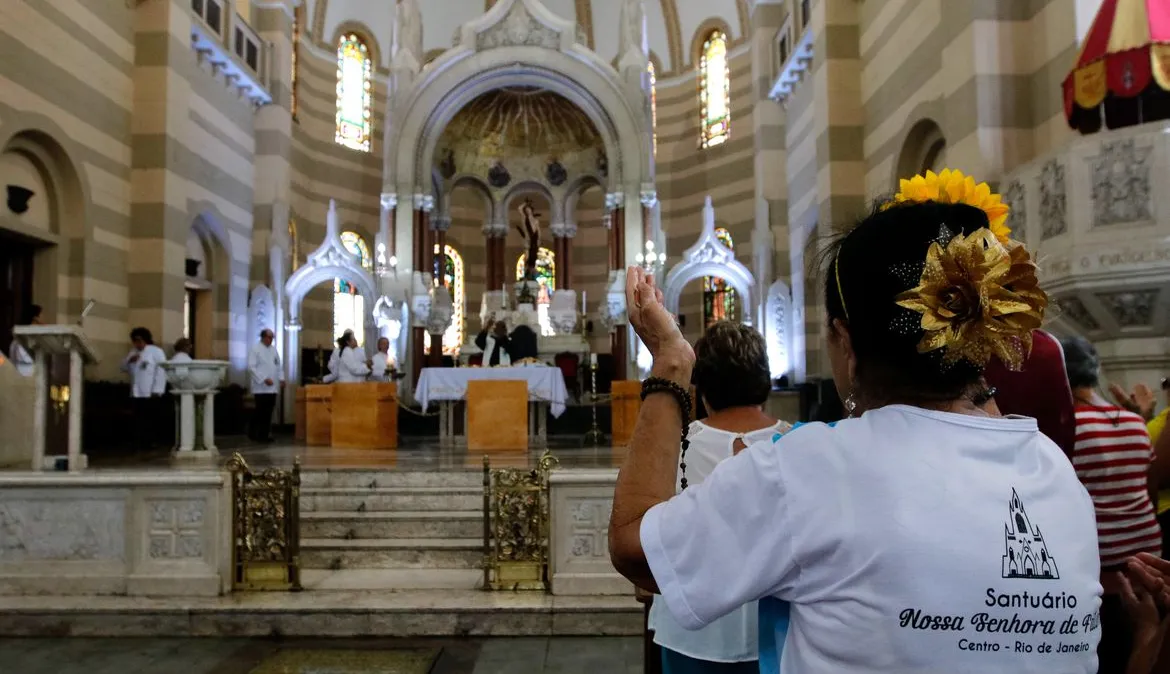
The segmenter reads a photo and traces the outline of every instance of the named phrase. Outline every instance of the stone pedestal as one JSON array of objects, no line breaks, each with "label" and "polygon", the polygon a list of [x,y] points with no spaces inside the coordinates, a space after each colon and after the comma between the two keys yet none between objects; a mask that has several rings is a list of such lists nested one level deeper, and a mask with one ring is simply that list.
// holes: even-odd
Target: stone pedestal
[{"label": "stone pedestal", "polygon": [[613,469],[554,470],[550,475],[550,560],[549,577],[553,595],[633,595],[633,585],[618,573],[611,563],[608,548],[608,531],[614,491],[618,471]]},{"label": "stone pedestal", "polygon": [[31,468],[36,471],[43,470],[46,464],[45,447],[50,395],[48,373],[50,356],[60,355],[69,357],[69,386],[54,388],[53,404],[68,407],[68,468],[70,472],[82,471],[88,463],[81,449],[81,432],[83,365],[97,362],[98,358],[90,346],[83,330],[77,325],[32,325],[15,327],[14,334],[16,341],[33,356],[35,388]]},{"label": "stone pedestal", "polygon": [[[174,393],[179,399],[178,440],[175,454],[176,458],[213,458],[217,451],[214,434],[214,395],[225,377],[229,363],[225,361],[194,360],[185,362],[171,362],[160,364]],[[197,415],[197,409],[202,413]]]}]

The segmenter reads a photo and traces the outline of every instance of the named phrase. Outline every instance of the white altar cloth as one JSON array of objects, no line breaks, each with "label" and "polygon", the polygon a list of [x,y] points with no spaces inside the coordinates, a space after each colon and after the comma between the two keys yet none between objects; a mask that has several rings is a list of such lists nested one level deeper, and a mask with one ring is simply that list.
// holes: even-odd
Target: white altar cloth
[{"label": "white altar cloth", "polygon": [[461,400],[465,398],[469,380],[522,380],[527,381],[529,400],[548,402],[550,406],[549,410],[554,417],[558,417],[564,412],[568,395],[561,370],[555,367],[539,366],[523,367],[447,368],[422,368],[415,395],[424,411],[431,401],[450,400]]}]

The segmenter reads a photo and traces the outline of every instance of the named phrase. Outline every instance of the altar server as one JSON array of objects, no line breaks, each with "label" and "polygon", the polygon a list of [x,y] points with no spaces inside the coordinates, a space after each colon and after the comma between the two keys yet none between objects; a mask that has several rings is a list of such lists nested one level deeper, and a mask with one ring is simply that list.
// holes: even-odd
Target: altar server
[{"label": "altar server", "polygon": [[339,349],[341,353],[336,371],[338,383],[350,383],[363,382],[370,373],[370,367],[363,351],[359,348],[355,337],[350,333],[339,340]]},{"label": "altar server", "polygon": [[[34,359],[15,339],[11,344],[8,354],[18,372],[25,377],[32,376],[34,370]],[[42,306],[33,304],[26,309],[22,325],[41,325]]]},{"label": "altar server", "polygon": [[134,415],[135,433],[139,450],[149,450],[157,435],[157,421],[162,412],[155,403],[156,399],[164,393],[166,384],[165,372],[158,365],[167,361],[166,353],[159,347],[154,345],[151,332],[144,327],[135,327],[130,334],[132,348],[122,363],[122,369],[130,375],[130,392]]},{"label": "altar server", "polygon": [[[332,351],[327,365],[328,373],[322,378],[322,382],[327,384],[336,382],[338,379],[338,366],[341,353],[344,347],[339,346]],[[338,342],[339,345],[343,344],[342,340],[345,340],[353,335],[353,331],[347,328]]]},{"label": "altar server", "polygon": [[377,352],[373,357],[371,363],[371,372],[369,376],[369,381],[374,382],[384,382],[389,381],[388,376],[388,369],[392,364],[388,351],[389,349],[389,340],[383,336],[377,342]]},{"label": "altar server", "polygon": [[279,384],[283,379],[280,356],[273,344],[274,333],[267,328],[260,332],[260,342],[253,346],[249,354],[248,365],[250,380],[250,387],[255,403],[253,417],[249,431],[250,438],[256,442],[272,442],[271,425]]}]

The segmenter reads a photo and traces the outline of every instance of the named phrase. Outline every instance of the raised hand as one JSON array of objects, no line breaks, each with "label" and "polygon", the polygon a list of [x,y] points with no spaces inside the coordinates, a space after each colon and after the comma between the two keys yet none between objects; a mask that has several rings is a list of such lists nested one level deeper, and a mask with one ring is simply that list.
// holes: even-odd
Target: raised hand
[{"label": "raised hand", "polygon": [[1140,416],[1144,419],[1151,419],[1157,404],[1157,397],[1147,385],[1139,383],[1134,388],[1132,392],[1127,392],[1119,384],[1112,384],[1109,389],[1116,402],[1124,408]]},{"label": "raised hand", "polygon": [[683,336],[675,319],[666,308],[662,291],[655,286],[653,277],[647,275],[641,267],[632,266],[627,270],[626,287],[627,314],[630,324],[656,361],[662,358],[678,359],[680,365],[684,365],[689,368],[694,363],[695,355],[692,347]]}]

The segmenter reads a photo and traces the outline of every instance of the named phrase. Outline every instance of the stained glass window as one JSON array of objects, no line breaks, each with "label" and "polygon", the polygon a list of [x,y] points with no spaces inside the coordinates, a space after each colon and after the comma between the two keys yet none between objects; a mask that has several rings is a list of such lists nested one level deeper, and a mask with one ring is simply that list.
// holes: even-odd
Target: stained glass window
[{"label": "stained glass window", "polygon": [[700,143],[704,149],[724,143],[729,137],[730,125],[730,82],[726,35],[720,31],[714,31],[704,43],[700,57],[700,93],[702,134]]},{"label": "stained glass window", "polygon": [[[542,335],[550,337],[554,334],[548,314],[551,301],[551,296],[555,290],[555,254],[550,250],[541,246],[538,252],[535,273],[539,287],[536,307]],[[527,257],[527,253],[522,253],[516,263],[516,281],[523,280]]]},{"label": "stained glass window", "polygon": [[[333,331],[335,339],[339,337],[348,329],[352,330],[359,346],[364,345],[365,310],[364,299],[352,284],[342,279],[335,279],[334,288],[334,322]],[[362,266],[367,269],[372,268],[372,260],[368,246],[356,232],[348,231],[340,234],[341,241],[346,250],[358,257]]]},{"label": "stained glass window", "polygon": [[[464,341],[465,297],[465,287],[464,263],[459,253],[451,245],[445,245],[443,260],[443,277],[444,285],[450,293],[452,298],[453,311],[452,322],[444,333],[442,350],[444,355],[457,355]],[[431,337],[427,333],[425,339],[426,347],[429,351]],[[436,243],[433,253],[438,254],[438,246]]]},{"label": "stained glass window", "polygon": [[[731,287],[724,278],[708,276],[703,278],[703,303],[704,329],[716,322],[722,320],[737,320],[737,294],[735,288]],[[724,228],[720,227],[715,230],[716,238],[729,249],[734,250],[734,244],[731,234]]]},{"label": "stained glass window", "polygon": [[652,61],[648,63],[648,69],[650,84],[650,100],[652,119],[652,140],[654,153],[656,157],[657,143],[657,137],[656,128],[657,124],[656,95],[656,74],[655,67]]},{"label": "stained glass window", "polygon": [[350,33],[341,38],[338,46],[336,133],[335,139],[337,143],[359,151],[370,151],[371,125],[371,60],[368,48],[358,35]]}]

